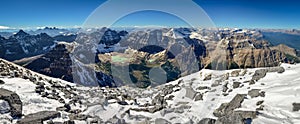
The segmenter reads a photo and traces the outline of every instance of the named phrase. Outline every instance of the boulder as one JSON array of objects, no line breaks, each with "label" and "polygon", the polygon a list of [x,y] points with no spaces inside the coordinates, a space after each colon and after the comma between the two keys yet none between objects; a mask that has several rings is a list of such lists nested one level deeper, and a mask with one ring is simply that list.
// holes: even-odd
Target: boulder
[{"label": "boulder", "polygon": [[293,111],[299,111],[300,109],[300,103],[295,103],[291,104],[293,105]]},{"label": "boulder", "polygon": [[184,89],[186,89],[186,92],[185,97],[187,97],[191,99],[195,99],[194,98],[197,92],[195,91],[190,87]]},{"label": "boulder", "polygon": [[250,80],[249,85],[251,85],[255,84],[255,81],[254,80]]},{"label": "boulder", "polygon": [[266,74],[268,71],[268,69],[259,69],[261,70],[256,70],[252,78],[252,80],[253,80],[257,81],[266,76]]},{"label": "boulder", "polygon": [[232,77],[238,77],[240,72],[242,71],[240,70],[234,70],[236,71],[232,71],[231,74]]},{"label": "boulder", "polygon": [[257,112],[255,111],[236,111],[231,114],[226,115],[219,118],[217,120],[215,124],[247,124],[252,122],[252,119],[256,118],[256,116]]},{"label": "boulder", "polygon": [[71,113],[69,116],[70,120],[85,120],[89,117],[87,115],[81,114],[77,114]]},{"label": "boulder", "polygon": [[255,104],[258,106],[264,103],[263,99],[262,101],[259,101]]},{"label": "boulder", "polygon": [[207,86],[201,86],[195,89],[199,90],[203,90],[207,89],[210,90],[211,88]]},{"label": "boulder", "polygon": [[4,100],[0,100],[0,114],[4,114],[10,112],[10,108],[11,110],[9,103],[8,102]]},{"label": "boulder", "polygon": [[212,74],[209,74],[205,76],[203,80],[204,81],[211,80],[212,76]]},{"label": "boulder", "polygon": [[19,124],[43,124],[43,120],[44,121],[56,118],[61,116],[60,112],[52,111],[42,111],[40,112],[34,113],[27,115],[22,119],[17,122]]},{"label": "boulder", "polygon": [[22,102],[17,94],[11,91],[1,88],[0,89],[0,99],[7,101],[9,103],[11,115],[14,118],[18,118],[22,117]]},{"label": "boulder", "polygon": [[6,83],[2,80],[0,80],[0,84],[4,84]]},{"label": "boulder", "polygon": [[126,123],[124,119],[121,119],[115,116],[114,117],[109,119],[106,123],[119,124],[125,124]]},{"label": "boulder", "polygon": [[239,85],[242,83],[238,82],[233,82],[233,88],[237,88],[241,86]]},{"label": "boulder", "polygon": [[203,95],[201,93],[197,93],[194,100],[196,101],[203,100]]},{"label": "boulder", "polygon": [[233,114],[234,109],[238,108],[242,105],[241,104],[243,101],[246,95],[244,94],[238,94],[228,103],[222,103],[220,107],[213,112],[214,116],[219,117],[220,117],[231,114],[232,112]]},{"label": "boulder", "polygon": [[162,116],[166,116],[165,115],[170,113],[174,113],[174,108],[166,108],[162,110],[161,109],[160,113]]},{"label": "boulder", "polygon": [[253,89],[249,91],[248,90],[248,95],[252,98],[260,96],[260,91],[262,90],[258,89]]},{"label": "boulder", "polygon": [[274,72],[281,73],[285,72],[285,69],[282,67],[269,67],[268,70],[268,72]]},{"label": "boulder", "polygon": [[216,120],[214,119],[208,118],[204,118],[197,123],[199,124],[215,124]]},{"label": "boulder", "polygon": [[70,120],[63,122],[63,124],[75,124],[75,122],[71,120]]},{"label": "boulder", "polygon": [[228,83],[227,83],[222,86],[222,90],[223,92],[227,92],[228,88]]},{"label": "boulder", "polygon": [[155,124],[172,124],[170,122],[162,118],[159,118],[155,119]]}]

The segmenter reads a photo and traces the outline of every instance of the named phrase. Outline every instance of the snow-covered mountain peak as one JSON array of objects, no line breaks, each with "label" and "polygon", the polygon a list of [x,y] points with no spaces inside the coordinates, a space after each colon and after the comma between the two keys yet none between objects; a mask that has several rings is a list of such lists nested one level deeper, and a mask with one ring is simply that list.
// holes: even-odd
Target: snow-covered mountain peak
[{"label": "snow-covered mountain peak", "polygon": [[20,31],[18,32],[11,37],[18,39],[21,39],[27,36],[29,36],[29,34],[22,30],[18,30]]}]

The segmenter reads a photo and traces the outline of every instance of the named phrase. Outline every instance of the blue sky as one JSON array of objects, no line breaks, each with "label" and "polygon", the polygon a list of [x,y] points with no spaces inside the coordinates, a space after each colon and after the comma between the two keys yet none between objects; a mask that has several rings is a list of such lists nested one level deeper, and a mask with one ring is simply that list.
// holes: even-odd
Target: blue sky
[{"label": "blue sky", "polygon": [[[300,29],[300,3],[295,0],[193,0],[203,8],[216,25],[218,27],[230,27],[253,28],[293,28]],[[82,25],[87,17],[100,5],[106,1],[104,0],[1,0],[0,15],[0,29],[5,27],[18,28],[51,26],[64,27],[73,27]],[[120,20],[116,25],[123,26],[138,26],[147,25],[178,26],[186,24],[183,21],[175,17],[165,13],[153,12],[142,12],[138,13],[132,14]],[[178,0],[173,0],[174,2],[169,5],[180,8],[180,5],[176,4]],[[186,14],[192,14],[189,10],[185,8]],[[123,4],[119,6],[127,6]],[[127,4],[131,4],[129,1]],[[111,9],[117,9],[116,7]]]}]

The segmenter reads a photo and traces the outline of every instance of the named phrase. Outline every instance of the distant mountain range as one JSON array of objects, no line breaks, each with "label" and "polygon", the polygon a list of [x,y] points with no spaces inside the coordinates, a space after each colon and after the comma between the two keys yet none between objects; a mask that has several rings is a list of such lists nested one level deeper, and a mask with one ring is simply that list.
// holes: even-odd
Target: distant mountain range
[{"label": "distant mountain range", "polygon": [[[201,29],[179,28],[143,29],[124,31],[118,31],[107,28],[97,29],[87,29],[80,32],[75,32],[64,29],[50,28],[45,28],[30,34],[22,30],[7,38],[0,36],[0,57],[12,61],[17,60],[15,62],[40,73],[59,78],[69,81],[73,81],[72,62],[70,55],[75,51],[85,51],[91,48],[87,43],[96,43],[97,48],[95,52],[95,67],[97,82],[78,82],[84,85],[91,85],[110,86],[112,87],[132,84],[139,87],[146,87],[152,85],[158,85],[165,82],[152,79],[149,75],[153,68],[161,68],[167,73],[166,80],[167,82],[178,79],[179,77],[196,72],[204,68],[215,69],[227,69],[246,68],[267,67],[278,66],[281,62],[288,63],[300,62],[297,41],[298,39],[296,34],[292,34],[288,31],[279,33],[286,37],[281,40],[277,32],[265,30],[227,29]],[[124,67],[124,62],[129,64],[130,71],[123,73]],[[78,74],[77,78],[84,79],[84,76]],[[123,78],[127,72],[130,78]],[[112,72],[118,73],[113,76]],[[85,58],[83,54],[79,56]],[[82,59],[78,61],[84,63]]]}]

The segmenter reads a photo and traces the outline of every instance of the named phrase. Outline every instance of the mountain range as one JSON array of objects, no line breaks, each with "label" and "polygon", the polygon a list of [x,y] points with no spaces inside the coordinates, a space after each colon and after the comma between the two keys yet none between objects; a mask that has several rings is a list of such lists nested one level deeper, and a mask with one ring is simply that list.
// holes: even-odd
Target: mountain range
[{"label": "mountain range", "polygon": [[[82,31],[78,33],[66,35],[59,34],[59,35],[52,37],[44,33],[36,35],[30,35],[22,30],[8,38],[1,38],[1,47],[3,47],[2,58],[9,60],[16,60],[15,62],[24,66],[34,71],[47,75],[73,82],[72,63],[70,55],[79,52],[91,53],[95,68],[91,69],[96,72],[96,76],[97,80],[93,82],[87,81],[78,81],[79,84],[96,86],[95,85],[115,87],[125,85],[134,85],[140,87],[145,87],[158,85],[198,71],[204,68],[222,70],[244,68],[271,67],[277,66],[281,63],[291,63],[300,62],[298,57],[299,53],[296,49],[283,44],[275,46],[261,31],[242,29],[201,29],[179,28],[172,28],[152,29],[124,31],[118,31],[107,28],[103,28],[91,31]],[[160,68],[167,74],[165,81],[153,81],[149,76],[149,72],[154,68]],[[97,47],[97,51],[85,51],[92,47]],[[59,30],[57,29],[48,28],[44,30]],[[129,70],[122,72],[125,68],[129,68]],[[88,41],[93,44],[88,46]],[[78,75],[75,77],[85,78]],[[125,77],[130,74],[130,78]],[[89,59],[81,59],[80,61],[85,60]]]},{"label": "mountain range", "polygon": [[[89,123],[87,124],[108,123],[153,123],[157,124],[182,123],[217,124],[285,123],[292,124],[300,122],[299,117],[300,104],[299,93],[300,87],[299,80],[299,51],[296,39],[297,31],[281,30],[235,29],[209,29],[175,28],[116,30],[107,28],[93,29],[82,29],[78,31],[54,28],[44,28],[30,33],[22,30],[5,37],[0,36],[0,65],[0,123],[32,124],[74,124]],[[275,37],[282,36],[276,33],[285,34],[282,41]]]}]

